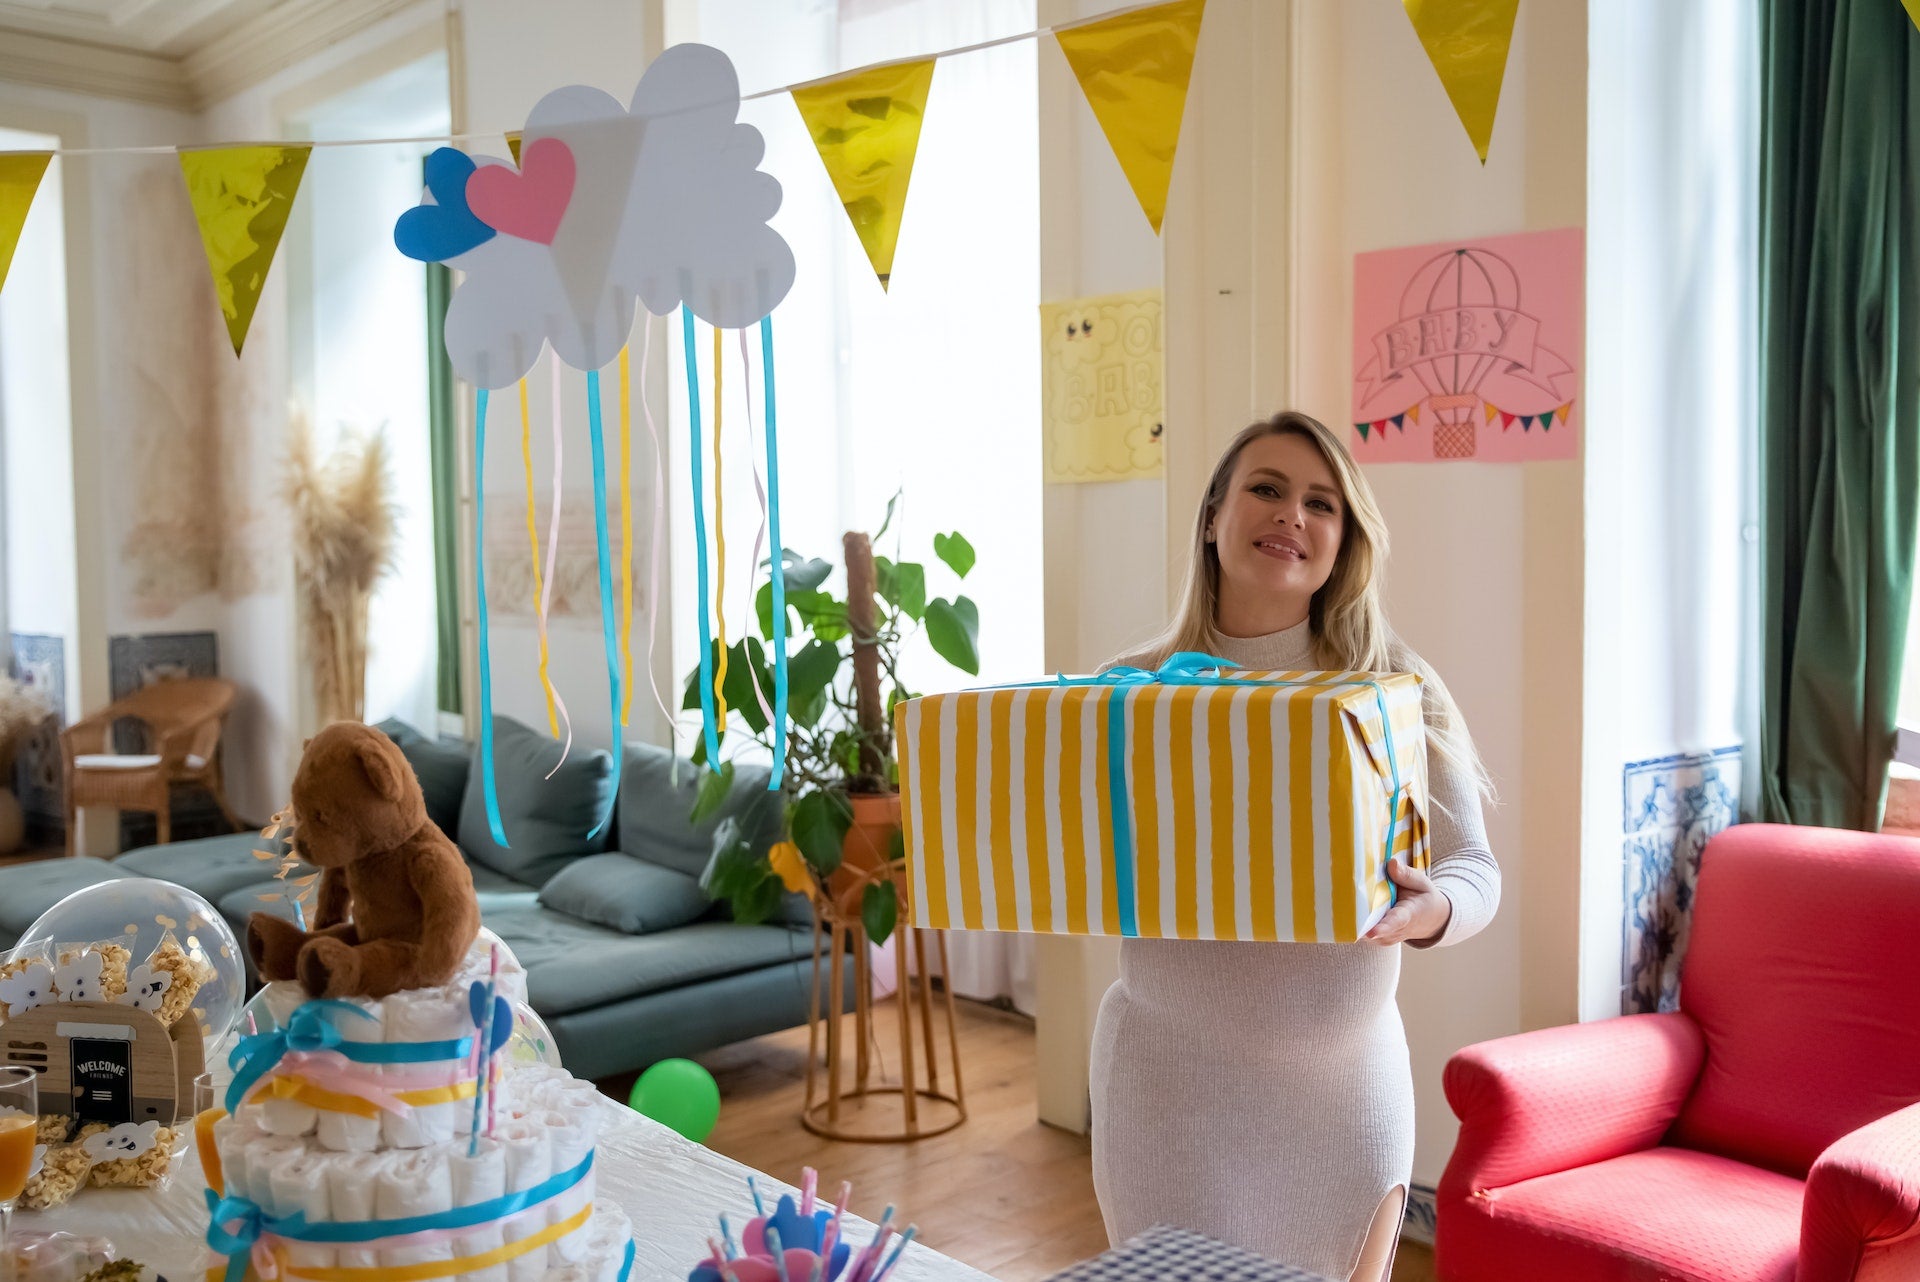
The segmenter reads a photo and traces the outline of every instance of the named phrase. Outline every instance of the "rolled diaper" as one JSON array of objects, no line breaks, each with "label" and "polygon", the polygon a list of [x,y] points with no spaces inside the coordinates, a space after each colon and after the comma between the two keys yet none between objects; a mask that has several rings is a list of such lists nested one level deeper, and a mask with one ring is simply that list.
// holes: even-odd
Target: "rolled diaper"
[{"label": "rolled diaper", "polygon": [[292,1156],[306,1151],[306,1142],[303,1138],[274,1135],[255,1129],[249,1129],[243,1125],[236,1135],[236,1148],[241,1157],[236,1165],[223,1167],[230,1195],[235,1192],[262,1206],[273,1206],[272,1168]]},{"label": "rolled diaper", "polygon": [[[387,1220],[430,1215],[450,1210],[453,1205],[453,1182],[446,1152],[438,1149],[423,1149],[385,1155],[376,1177],[375,1208],[377,1218]],[[456,1257],[450,1240],[433,1244],[390,1247],[379,1250],[379,1268],[395,1269],[418,1264],[450,1261]]]},{"label": "rolled diaper", "polygon": [[292,1099],[276,1098],[264,1093],[253,1101],[254,1115],[261,1128],[269,1134],[284,1137],[300,1137],[311,1133],[315,1128],[319,1115],[318,1110],[311,1105]]},{"label": "rolled diaper", "polygon": [[590,1282],[619,1282],[620,1273],[632,1235],[631,1223],[623,1211],[613,1204],[599,1204],[584,1231],[586,1242],[581,1266]]},{"label": "rolled diaper", "polygon": [[[397,993],[385,1000],[385,1032],[388,1043],[417,1043],[458,1040],[472,1034],[473,1026],[465,990],[451,985],[443,988]],[[414,1105],[406,1117],[384,1112],[381,1121],[383,1140],[387,1148],[415,1148],[445,1143],[470,1130],[471,1099],[428,1105]],[[413,1063],[393,1066],[392,1075],[405,1077],[415,1089],[454,1086],[467,1077],[465,1058],[427,1063]]]},{"label": "rolled diaper", "polygon": [[[318,1117],[315,1134],[316,1142],[325,1149],[347,1152],[369,1152],[379,1148],[382,1134],[381,1116],[367,1116],[346,1112],[322,1111]],[[371,1018],[364,1019],[344,1015],[333,1021],[345,1042],[378,1043],[385,1040],[384,1021],[384,1001],[354,1000],[352,1004],[365,1011]],[[377,1078],[381,1070],[376,1066],[351,1062],[348,1071],[358,1078],[369,1080]]]},{"label": "rolled diaper", "polygon": [[[548,1132],[552,1167],[555,1173],[571,1170],[593,1151],[592,1138],[566,1114],[556,1109],[528,1119]],[[594,1176],[590,1170],[586,1177],[556,1198],[547,1217],[548,1225],[559,1225],[573,1217],[593,1202]],[[588,1241],[587,1226],[583,1225],[558,1239],[549,1247],[552,1263],[579,1263],[586,1254]]]},{"label": "rolled diaper", "polygon": [[[304,1150],[286,1155],[272,1165],[270,1179],[276,1216],[299,1213],[310,1225],[331,1222],[331,1203],[328,1170],[333,1155],[324,1151]],[[287,1262],[294,1268],[332,1268],[337,1261],[334,1247],[290,1242],[287,1246]]]},{"label": "rolled diaper", "polygon": [[[524,1118],[497,1125],[494,1136],[505,1153],[507,1192],[521,1192],[535,1187],[554,1174],[549,1136],[545,1128]],[[542,1282],[548,1265],[548,1248],[540,1247],[511,1259],[508,1266],[510,1282]],[[520,1241],[547,1228],[548,1219],[537,1211],[513,1220],[507,1236],[508,1242]]]},{"label": "rolled diaper", "polygon": [[[507,1191],[506,1152],[496,1140],[482,1138],[470,1157],[462,1146],[457,1146],[450,1159],[456,1207],[470,1207],[502,1197]],[[505,1243],[505,1229],[497,1222],[457,1237],[454,1242],[455,1258],[461,1259],[499,1249]],[[505,1263],[457,1275],[460,1282],[509,1282],[509,1269]]]},{"label": "rolled diaper", "polygon": [[[335,1153],[329,1159],[328,1178],[331,1212],[336,1223],[371,1221],[376,1218],[376,1197],[379,1173],[394,1155],[389,1154]],[[378,1252],[368,1249],[341,1247],[338,1251],[338,1266],[344,1268],[374,1269],[381,1263]]]}]

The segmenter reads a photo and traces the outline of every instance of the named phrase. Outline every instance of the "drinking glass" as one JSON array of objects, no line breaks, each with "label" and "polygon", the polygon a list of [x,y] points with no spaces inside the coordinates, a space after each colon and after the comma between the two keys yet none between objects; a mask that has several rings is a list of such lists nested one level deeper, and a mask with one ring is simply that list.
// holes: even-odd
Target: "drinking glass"
[{"label": "drinking glass", "polygon": [[20,1066],[0,1066],[0,1277],[11,1281],[16,1273],[11,1230],[11,1218],[15,1203],[22,1193],[29,1176],[39,1117],[37,1096],[38,1074],[33,1068]]},{"label": "drinking glass", "polygon": [[224,1196],[223,1172],[214,1139],[214,1125],[227,1115],[215,1090],[213,1075],[209,1072],[198,1075],[193,1082],[193,1145],[208,1186]]}]

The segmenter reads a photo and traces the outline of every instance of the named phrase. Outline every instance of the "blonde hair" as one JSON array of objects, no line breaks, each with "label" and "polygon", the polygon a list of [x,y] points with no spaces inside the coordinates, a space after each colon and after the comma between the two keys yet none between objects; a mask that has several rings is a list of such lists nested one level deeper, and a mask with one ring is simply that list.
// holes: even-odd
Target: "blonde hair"
[{"label": "blonde hair", "polygon": [[1494,790],[1456,703],[1438,673],[1399,640],[1386,621],[1380,598],[1380,574],[1388,555],[1388,530],[1371,488],[1342,439],[1315,418],[1287,410],[1241,431],[1218,460],[1193,523],[1192,552],[1179,607],[1169,628],[1145,652],[1155,666],[1179,651],[1217,653],[1223,636],[1217,628],[1220,566],[1216,546],[1207,539],[1209,525],[1225,499],[1240,455],[1251,442],[1268,436],[1297,435],[1310,441],[1326,460],[1345,499],[1342,544],[1329,578],[1310,603],[1309,624],[1315,664],[1330,671],[1412,672],[1423,678],[1429,751],[1473,779],[1483,797],[1491,801]]}]

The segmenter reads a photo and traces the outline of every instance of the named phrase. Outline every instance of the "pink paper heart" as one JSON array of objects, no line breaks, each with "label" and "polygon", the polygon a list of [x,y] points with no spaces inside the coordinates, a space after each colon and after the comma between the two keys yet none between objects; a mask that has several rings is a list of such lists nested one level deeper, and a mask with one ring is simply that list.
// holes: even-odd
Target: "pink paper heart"
[{"label": "pink paper heart", "polygon": [[469,176],[465,190],[467,203],[474,215],[496,231],[522,239],[551,245],[566,211],[576,182],[575,159],[566,144],[555,137],[535,139],[523,147],[519,171],[500,165],[481,165]]}]

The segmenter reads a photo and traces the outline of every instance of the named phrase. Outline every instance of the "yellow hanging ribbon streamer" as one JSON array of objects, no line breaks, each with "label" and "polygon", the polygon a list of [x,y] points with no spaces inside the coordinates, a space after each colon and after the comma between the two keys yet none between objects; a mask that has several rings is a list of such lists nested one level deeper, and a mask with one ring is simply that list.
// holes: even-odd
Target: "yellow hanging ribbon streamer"
[{"label": "yellow hanging ribbon streamer", "polygon": [[714,533],[716,572],[713,600],[716,618],[716,634],[718,653],[714,679],[716,725],[724,727],[727,716],[724,688],[728,661],[724,605],[725,583],[725,552],[721,444],[723,365],[723,340],[721,328],[715,326],[713,332],[713,445]]},{"label": "yellow hanging ribbon streamer", "polygon": [[623,607],[621,613],[620,634],[623,668],[621,723],[624,727],[629,722],[633,688],[632,674],[633,664],[631,639],[633,608],[633,532],[630,451],[632,418],[630,391],[630,348],[622,347],[618,360],[620,395],[619,451],[622,540],[621,570]]},{"label": "yellow hanging ribbon streamer", "polygon": [[[527,383],[523,377],[518,384],[518,393],[522,435],[521,445],[526,482],[526,520],[531,552],[533,575],[533,608],[536,620],[540,617],[543,587],[536,519],[536,506],[534,476],[530,445],[530,418]],[[545,695],[546,709],[551,733],[558,739],[560,730],[555,708],[554,692],[549,673],[549,647],[545,628],[538,630],[539,658],[539,674]]]},{"label": "yellow hanging ribbon streamer", "polygon": [[[264,1094],[275,1099],[295,1101],[322,1111],[372,1118],[380,1116],[383,1111],[373,1102],[358,1096],[330,1091],[303,1077],[291,1075],[274,1078],[264,1089]],[[393,1098],[410,1106],[423,1107],[471,1099],[475,1093],[476,1082],[470,1080],[451,1086],[396,1092]]]},{"label": "yellow hanging ribbon streamer", "polygon": [[[563,1222],[550,1225],[523,1239],[480,1254],[448,1261],[433,1261],[407,1266],[362,1267],[352,1268],[326,1267],[310,1268],[290,1265],[283,1250],[275,1250],[282,1275],[306,1279],[312,1282],[426,1282],[484,1270],[538,1250],[581,1228],[591,1217],[593,1205],[589,1203]],[[224,1266],[206,1271],[207,1282],[224,1282],[225,1270]],[[247,1273],[248,1282],[255,1282],[259,1275],[251,1266]]]}]

